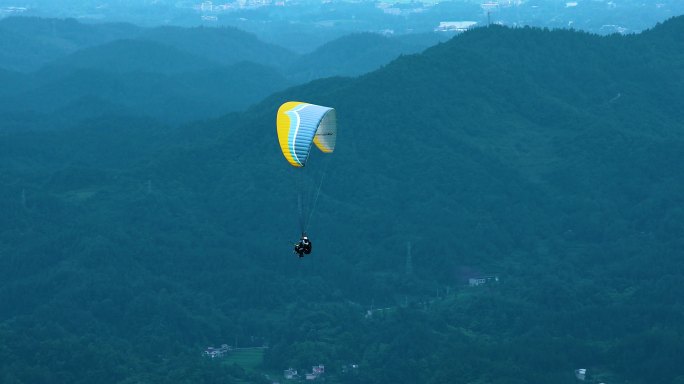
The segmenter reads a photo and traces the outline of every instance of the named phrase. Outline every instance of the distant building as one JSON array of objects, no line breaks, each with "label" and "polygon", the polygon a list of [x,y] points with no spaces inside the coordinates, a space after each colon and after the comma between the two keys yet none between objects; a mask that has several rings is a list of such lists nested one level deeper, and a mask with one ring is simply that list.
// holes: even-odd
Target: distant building
[{"label": "distant building", "polygon": [[480,4],[481,8],[486,11],[490,11],[495,10],[499,7],[499,3],[495,1],[489,1]]},{"label": "distant building", "polygon": [[212,1],[205,1],[200,4],[200,10],[204,12],[209,12],[213,11],[213,5]]},{"label": "distant building", "polygon": [[467,30],[471,28],[478,23],[474,21],[443,21],[433,30],[438,31],[451,31],[462,32]]},{"label": "distant building", "polygon": [[396,15],[401,15],[401,9],[395,8],[391,7],[393,8],[383,8],[383,12],[386,14],[393,15],[398,16]]},{"label": "distant building", "polygon": [[213,359],[214,358],[219,358],[224,356],[229,353],[232,349],[232,347],[231,347],[226,344],[222,344],[221,347],[216,348],[214,347],[207,347],[204,352],[205,356]]},{"label": "distant building", "polygon": [[305,375],[305,379],[308,380],[317,380],[320,376],[324,374],[325,370],[325,368],[323,364],[318,364],[320,365],[312,366],[312,372],[310,373],[306,373]]},{"label": "distant building", "polygon": [[602,25],[599,30],[603,33],[615,33],[624,34],[628,32],[628,28],[622,27],[618,25]]},{"label": "distant building", "polygon": [[468,280],[468,284],[470,287],[474,287],[484,285],[488,283],[496,282],[500,281],[497,275],[492,275],[490,276],[477,277],[469,278]]},{"label": "distant building", "polygon": [[292,368],[287,368],[289,369],[284,370],[284,375],[285,379],[292,380],[298,378],[298,371]]},{"label": "distant building", "polygon": [[575,375],[577,379],[581,381],[585,381],[586,377],[586,369],[576,369],[575,371]]}]

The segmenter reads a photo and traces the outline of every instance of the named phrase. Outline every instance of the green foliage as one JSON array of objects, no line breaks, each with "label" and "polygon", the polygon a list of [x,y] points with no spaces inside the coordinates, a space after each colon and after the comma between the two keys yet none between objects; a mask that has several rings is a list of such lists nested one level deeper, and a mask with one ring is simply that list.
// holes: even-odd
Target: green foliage
[{"label": "green foliage", "polygon": [[[642,35],[602,37],[569,31],[493,28],[474,30],[416,55],[404,56],[380,70],[354,79],[329,78],[273,95],[244,113],[172,128],[138,117],[101,117],[53,127],[16,115],[1,120],[31,128],[0,131],[0,371],[2,383],[264,382],[261,371],[280,372],[290,366],[302,371],[324,363],[329,382],[349,383],[572,383],[575,368],[584,367],[622,383],[680,382],[684,372],[676,357],[682,356],[684,211],[680,192],[684,189],[683,87],[684,77],[680,51],[681,19],[675,19]],[[272,122],[280,102],[293,98],[336,107],[341,132],[310,231],[315,253],[301,260],[289,253],[296,226],[295,173],[280,156]],[[223,364],[200,357],[205,346],[236,342],[241,346],[269,345],[261,363]],[[501,280],[470,289],[465,278],[496,273]],[[406,249],[410,240],[413,269],[407,274]],[[359,368],[342,372],[352,362]]]},{"label": "green foliage", "polygon": [[210,28],[201,27],[197,28],[182,28],[165,26],[151,29],[142,34],[139,38],[161,43],[227,65],[235,64],[242,61],[249,61],[276,68],[283,67],[295,59],[296,54],[278,46],[262,42],[254,35],[232,27]]},{"label": "green foliage", "polygon": [[[308,55],[298,55],[283,48],[262,42],[254,35],[232,28],[192,28],[164,27],[145,29],[123,24],[82,25],[74,20],[48,20],[28,18],[10,18],[0,21],[0,43],[5,48],[0,55],[0,81],[5,86],[0,89],[0,114],[5,114],[2,130],[20,130],[48,124],[60,125],[77,125],[86,119],[107,115],[150,117],[165,123],[177,124],[200,119],[215,118],[229,112],[242,110],[267,96],[292,84],[332,75],[357,75],[377,68],[403,53],[415,52],[433,43],[438,36],[428,35],[392,39],[373,34],[354,35],[341,38]],[[6,70],[2,67],[28,72],[22,73]]]},{"label": "green foliage", "polygon": [[401,55],[418,52],[446,38],[436,34],[421,34],[396,37],[387,37],[373,33],[356,33],[336,39],[321,46],[309,53],[303,55],[290,65],[287,74],[295,82],[309,81],[318,78],[334,76],[357,76],[376,69],[389,62]]},{"label": "green foliage", "polygon": [[0,68],[27,72],[35,70],[55,59],[59,58],[81,49],[120,39],[130,38],[140,33],[140,28],[129,24],[120,23],[98,24],[86,24],[80,23],[74,19],[46,19],[30,17],[11,17],[0,20]]}]

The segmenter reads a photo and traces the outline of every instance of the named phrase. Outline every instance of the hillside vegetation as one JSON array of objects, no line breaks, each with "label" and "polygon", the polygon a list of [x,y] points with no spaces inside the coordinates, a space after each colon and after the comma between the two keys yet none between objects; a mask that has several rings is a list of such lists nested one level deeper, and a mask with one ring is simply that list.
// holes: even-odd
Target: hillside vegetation
[{"label": "hillside vegetation", "polygon": [[[293,53],[289,49],[262,42],[254,35],[231,27],[213,28],[198,27],[194,28],[168,27],[143,28],[125,24],[82,24],[74,20],[45,19],[17,17],[0,20],[0,80],[4,86],[0,91],[0,121],[6,121],[0,128],[24,129],[44,125],[46,120],[58,127],[92,117],[106,114],[129,115],[152,118],[163,123],[176,125],[199,119],[215,118],[230,112],[241,111],[272,93],[303,82],[330,76],[356,76],[378,68],[402,54],[417,52],[447,37],[436,34],[421,34],[389,38],[374,34],[352,35],[329,43],[326,47],[304,55]],[[17,122],[17,113],[23,117]]]},{"label": "hillside vegetation", "polygon": [[[143,116],[96,116],[60,130],[20,129],[0,131],[0,375],[3,383],[267,382],[262,373],[325,364],[329,383],[573,383],[575,368],[588,368],[591,376],[607,383],[684,383],[684,301],[684,214],[681,193],[684,188],[684,113],[683,18],[675,18],[640,35],[603,37],[579,32],[493,27],[473,30],[418,54],[403,56],[378,70],[356,78],[327,78],[278,92],[243,112],[172,128]],[[309,233],[314,243],[313,255],[300,260],[290,252],[297,235],[296,172],[281,156],[275,133],[275,112],[284,100],[301,100],[337,108],[339,136]],[[203,347],[224,343],[269,347],[256,370],[201,358]],[[468,287],[468,277],[498,276],[484,286]],[[10,114],[16,127],[28,116]],[[348,364],[358,364],[357,370],[342,372]]]}]

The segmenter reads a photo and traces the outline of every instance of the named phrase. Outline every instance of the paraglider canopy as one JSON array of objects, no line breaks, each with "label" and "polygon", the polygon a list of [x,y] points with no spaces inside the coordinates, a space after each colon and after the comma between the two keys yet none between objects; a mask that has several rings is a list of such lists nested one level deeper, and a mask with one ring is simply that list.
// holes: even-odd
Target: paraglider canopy
[{"label": "paraglider canopy", "polygon": [[326,155],[333,152],[335,148],[337,131],[335,110],[333,108],[307,103],[295,101],[288,101],[281,105],[277,113],[276,122],[278,139],[283,156],[297,170],[293,173],[298,174],[297,186],[299,221],[302,237],[293,249],[300,257],[311,252],[311,242],[306,235],[306,232],[320,194],[323,178],[326,173],[329,156],[325,156],[322,162],[317,159],[312,160],[310,156],[313,144]]},{"label": "paraglider canopy", "polygon": [[334,151],[337,131],[335,110],[331,108],[297,101],[290,101],[281,105],[277,114],[277,130],[279,143],[284,156],[293,167],[305,167],[313,144],[323,152],[330,153]]}]

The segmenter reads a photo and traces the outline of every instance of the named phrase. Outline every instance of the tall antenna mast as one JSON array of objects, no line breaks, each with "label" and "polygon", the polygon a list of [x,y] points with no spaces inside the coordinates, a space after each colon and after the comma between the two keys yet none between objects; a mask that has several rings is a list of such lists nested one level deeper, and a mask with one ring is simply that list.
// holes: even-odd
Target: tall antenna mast
[{"label": "tall antenna mast", "polygon": [[412,256],[411,251],[411,241],[407,242],[407,253],[406,258],[405,273],[410,276],[413,272]]}]

